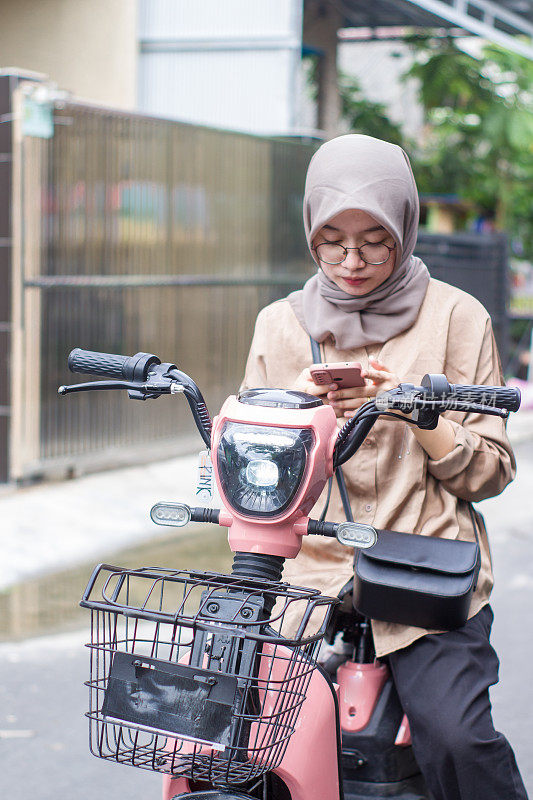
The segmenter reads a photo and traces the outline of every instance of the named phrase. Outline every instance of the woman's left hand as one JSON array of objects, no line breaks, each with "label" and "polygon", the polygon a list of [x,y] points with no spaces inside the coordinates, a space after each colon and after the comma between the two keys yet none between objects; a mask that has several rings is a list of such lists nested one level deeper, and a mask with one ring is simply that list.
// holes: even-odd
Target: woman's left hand
[{"label": "woman's left hand", "polygon": [[327,398],[334,409],[338,417],[350,418],[355,412],[359,408],[370,399],[374,397],[380,392],[395,388],[402,381],[390,369],[375,359],[369,359],[370,367],[364,371],[366,382],[366,387],[340,389],[328,393]]},{"label": "woman's left hand", "polygon": [[[367,385],[359,389],[345,389],[329,392],[327,396],[338,417],[350,418],[361,405],[381,392],[396,388],[402,381],[392,371],[375,359],[369,359],[370,368],[365,373]],[[440,416],[436,429],[424,430],[414,426],[412,430],[415,438],[431,459],[438,460],[449,454],[455,446],[455,432],[450,422]]]}]

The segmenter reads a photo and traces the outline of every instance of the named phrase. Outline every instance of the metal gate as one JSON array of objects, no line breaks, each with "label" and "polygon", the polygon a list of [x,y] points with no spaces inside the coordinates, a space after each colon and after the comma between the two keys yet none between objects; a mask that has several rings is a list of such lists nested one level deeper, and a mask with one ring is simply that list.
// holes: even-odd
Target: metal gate
[{"label": "metal gate", "polygon": [[474,296],[485,306],[491,316],[496,339],[503,364],[507,364],[509,347],[509,320],[508,316],[509,294],[508,245],[507,236],[502,233],[475,233],[437,234],[419,233],[415,254],[425,261],[433,277],[454,285]]},{"label": "metal gate", "polygon": [[301,222],[303,179],[314,145],[209,129],[146,116],[126,114],[73,102],[54,104],[52,137],[25,135],[19,123],[33,86],[22,83],[13,96],[13,307],[9,478],[21,479],[52,471],[78,470],[136,460],[141,446],[144,458],[168,455],[190,448],[194,430],[184,403],[159,401],[144,407],[119,394],[59,399],[56,386],[74,379],[66,370],[67,353],[73,347],[128,354],[146,350],[174,362],[196,379],[213,411],[239,386],[256,314],[262,306],[300,284],[309,268]]}]

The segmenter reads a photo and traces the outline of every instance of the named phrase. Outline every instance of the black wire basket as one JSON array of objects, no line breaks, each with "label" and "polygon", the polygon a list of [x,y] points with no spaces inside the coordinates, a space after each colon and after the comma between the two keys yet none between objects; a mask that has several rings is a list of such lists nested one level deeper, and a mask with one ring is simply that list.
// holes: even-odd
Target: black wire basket
[{"label": "black wire basket", "polygon": [[323,596],[318,591],[260,580],[203,572],[150,569],[129,570],[102,564],[94,570],[80,605],[91,609],[89,708],[91,752],[98,757],[158,772],[216,784],[239,784],[248,782],[279,765],[295,727],[316,662],[316,657],[335,599]]}]

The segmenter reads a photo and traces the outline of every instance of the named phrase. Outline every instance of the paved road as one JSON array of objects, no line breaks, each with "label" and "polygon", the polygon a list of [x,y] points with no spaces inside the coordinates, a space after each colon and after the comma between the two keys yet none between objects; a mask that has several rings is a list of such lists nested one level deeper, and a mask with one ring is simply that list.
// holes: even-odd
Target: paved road
[{"label": "paved road", "polygon": [[[87,697],[83,682],[87,676],[87,653],[82,647],[83,633],[77,632],[44,639],[34,639],[22,643],[0,645],[0,797],[21,800],[145,800],[160,797],[160,779],[151,773],[106,763],[88,754],[85,712]],[[533,446],[525,443],[517,448],[520,475],[502,497],[482,504],[490,531],[497,583],[492,602],[496,616],[493,639],[502,661],[500,684],[493,691],[494,716],[497,725],[512,741],[529,792],[533,800],[533,642],[531,634],[533,607],[533,535],[531,494],[533,490]]]}]

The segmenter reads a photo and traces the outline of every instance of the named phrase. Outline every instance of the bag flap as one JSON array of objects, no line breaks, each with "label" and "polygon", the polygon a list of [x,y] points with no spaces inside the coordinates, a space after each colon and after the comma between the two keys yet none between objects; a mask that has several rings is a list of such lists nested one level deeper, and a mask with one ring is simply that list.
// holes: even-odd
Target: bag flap
[{"label": "bag flap", "polygon": [[392,566],[402,566],[447,574],[465,574],[472,571],[478,563],[479,553],[478,545],[474,543],[385,530],[377,530],[377,542],[372,547],[360,552],[360,555],[379,562],[387,563]]}]

